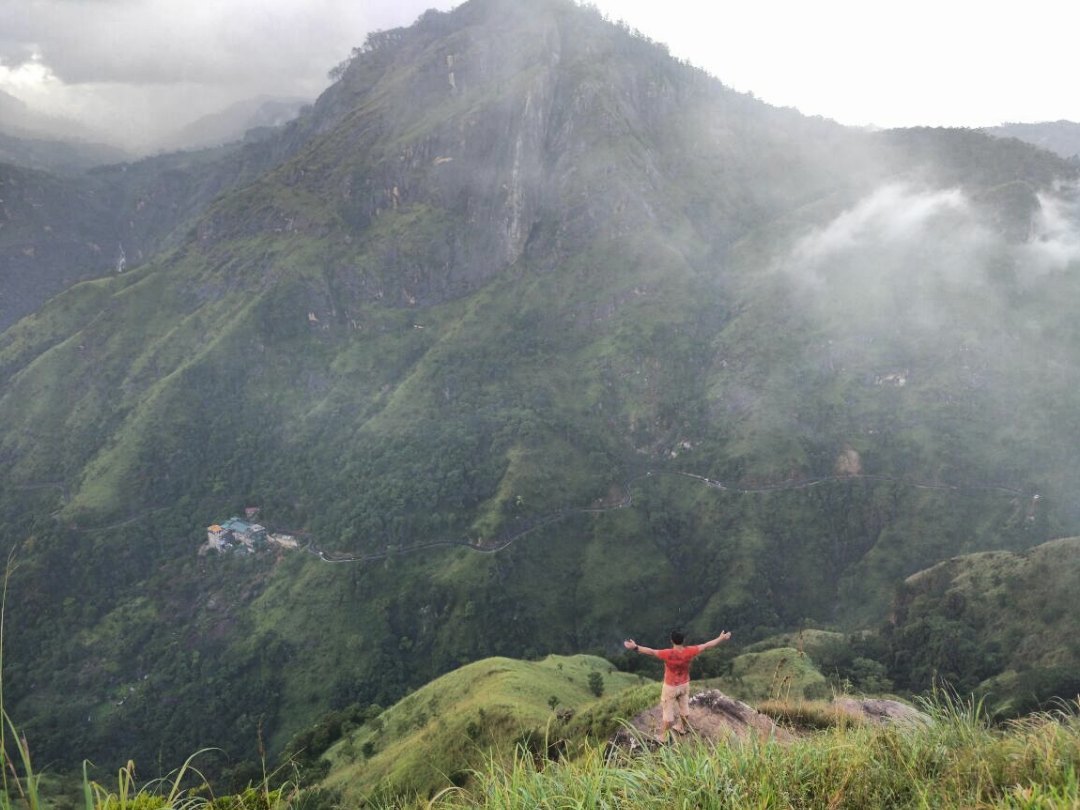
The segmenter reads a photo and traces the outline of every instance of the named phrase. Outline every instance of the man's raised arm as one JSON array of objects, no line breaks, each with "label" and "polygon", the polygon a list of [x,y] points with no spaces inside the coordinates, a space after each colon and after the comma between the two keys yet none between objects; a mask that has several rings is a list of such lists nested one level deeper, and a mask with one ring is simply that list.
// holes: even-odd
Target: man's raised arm
[{"label": "man's raised arm", "polygon": [[657,655],[657,650],[643,646],[638,645],[633,639],[626,639],[623,646],[632,651],[639,652],[643,654],[655,656]]},{"label": "man's raised arm", "polygon": [[731,633],[728,631],[724,631],[715,638],[699,645],[698,646],[703,649],[709,649],[715,647],[731,638]]}]

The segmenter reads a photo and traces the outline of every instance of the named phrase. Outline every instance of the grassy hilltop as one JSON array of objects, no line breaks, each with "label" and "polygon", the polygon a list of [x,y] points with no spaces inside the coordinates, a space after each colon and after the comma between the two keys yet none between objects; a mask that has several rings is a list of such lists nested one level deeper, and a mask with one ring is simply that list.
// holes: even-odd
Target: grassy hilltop
[{"label": "grassy hilltop", "polygon": [[648,757],[613,762],[598,748],[586,749],[578,759],[539,766],[525,755],[507,767],[490,766],[481,773],[477,785],[458,791],[449,791],[433,804],[402,802],[390,806],[507,808],[589,806],[731,808],[887,808],[1074,808],[1080,801],[1077,765],[1080,760],[1080,733],[1075,712],[1065,717],[1038,717],[999,732],[991,729],[967,707],[956,706],[937,712],[934,726],[905,732],[869,727],[834,729],[814,734],[789,745],[755,744],[713,749],[663,749]]},{"label": "grassy hilltop", "polygon": [[1077,585],[1080,580],[1080,538],[1063,538],[1020,552],[986,552],[953,558],[908,578],[899,589],[893,620],[888,628],[900,686],[922,689],[932,677],[946,679],[960,688],[985,694],[988,706],[1007,715],[1054,707],[1059,699],[1080,695],[1080,621],[1074,608]]},{"label": "grassy hilltop", "polygon": [[347,804],[382,789],[393,794],[426,794],[468,778],[471,770],[482,767],[495,752],[513,751],[515,745],[535,737],[534,744],[542,745],[543,734],[550,733],[567,718],[596,702],[597,696],[588,681],[593,672],[600,676],[599,689],[608,698],[641,686],[639,677],[614,671],[609,661],[587,656],[552,656],[535,663],[499,658],[487,659],[463,667],[430,683],[352,732],[325,753],[330,772],[321,785],[340,792]]}]

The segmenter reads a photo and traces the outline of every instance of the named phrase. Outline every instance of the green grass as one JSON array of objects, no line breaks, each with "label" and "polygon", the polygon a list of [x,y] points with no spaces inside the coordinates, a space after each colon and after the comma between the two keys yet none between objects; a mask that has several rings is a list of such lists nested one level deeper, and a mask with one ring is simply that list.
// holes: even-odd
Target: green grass
[{"label": "green grass", "polygon": [[604,695],[615,695],[639,684],[638,677],[614,671],[610,663],[594,656],[550,656],[535,663],[495,657],[467,665],[421,688],[332,746],[326,755],[332,770],[322,786],[340,792],[348,804],[375,793],[427,796],[466,777],[470,769],[482,765],[485,759],[501,752],[511,758],[516,744],[523,741],[536,748],[563,735],[561,729],[576,713],[597,703],[597,697],[589,688],[590,673],[601,673]]},{"label": "green grass", "polygon": [[0,739],[0,767],[3,777],[0,787],[0,810],[77,810],[214,810],[285,810],[298,806],[300,792],[295,782],[282,780],[277,773],[265,775],[261,783],[232,795],[215,796],[213,789],[195,765],[195,761],[204,751],[196,752],[179,769],[157,779],[142,782],[138,779],[134,762],[130,761],[117,771],[114,784],[110,778],[100,781],[91,779],[89,762],[84,762],[81,782],[76,786],[72,781],[36,771],[31,760],[28,742],[6,713],[1,712],[9,736]]},{"label": "green grass", "polygon": [[826,680],[810,658],[794,648],[777,648],[761,652],[745,653],[733,659],[731,674],[703,682],[702,686],[715,686],[730,695],[746,702],[770,700],[796,701],[825,697],[829,691]]},{"label": "green grass", "polygon": [[839,727],[806,736],[792,744],[752,741],[739,746],[662,748],[654,754],[612,759],[600,745],[586,745],[577,757],[560,762],[541,761],[523,752],[508,766],[492,758],[477,772],[475,786],[447,791],[425,807],[542,808],[585,807],[684,808],[1069,808],[1080,802],[1080,723],[1076,705],[1067,713],[1037,715],[999,730],[990,726],[977,705],[944,698],[931,707],[934,723],[919,729]]},{"label": "green grass", "polygon": [[[366,805],[385,808],[586,808],[601,807],[666,808],[1020,808],[1044,810],[1076,807],[1080,799],[1080,708],[1076,703],[1056,713],[1040,713],[1001,727],[991,726],[980,704],[939,693],[925,705],[933,721],[925,726],[903,728],[840,724],[784,744],[752,738],[739,746],[675,746],[632,756],[613,754],[595,741],[586,741],[553,759],[535,745],[519,744],[513,757],[496,745],[477,743],[477,764],[465,786],[448,785],[419,797],[387,791]],[[193,765],[194,755],[177,771],[160,780],[138,784],[133,762],[118,771],[114,785],[97,783],[84,774],[80,800],[73,805],[89,810],[184,810],[202,807],[223,810],[283,810],[302,807],[326,792],[301,790],[291,780],[271,788],[273,775],[235,795],[216,797]],[[6,746],[0,748],[5,779],[1,810],[35,810],[52,806],[37,790],[41,779],[30,763],[28,746],[5,714],[17,761],[11,764]],[[586,658],[541,661],[535,669],[582,675],[592,663]],[[415,701],[384,713],[384,721],[414,720],[423,707]],[[361,806],[355,790],[361,780],[354,774],[341,784],[340,806]],[[499,667],[503,662],[489,661],[483,665]],[[415,769],[415,759],[401,764]]]}]

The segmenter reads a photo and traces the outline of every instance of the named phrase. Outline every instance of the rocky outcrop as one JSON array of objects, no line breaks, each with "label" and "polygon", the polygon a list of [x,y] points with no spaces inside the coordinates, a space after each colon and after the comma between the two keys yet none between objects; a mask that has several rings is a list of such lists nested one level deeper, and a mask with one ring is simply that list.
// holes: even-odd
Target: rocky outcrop
[{"label": "rocky outcrop", "polygon": [[[790,742],[795,735],[776,724],[771,718],[740,701],[734,699],[714,688],[694,694],[689,700],[691,732],[679,739],[694,739],[717,743],[738,742],[752,738]],[[632,752],[654,748],[661,725],[661,713],[658,704],[635,717],[609,740],[609,748]]]},{"label": "rocky outcrop", "polygon": [[891,725],[914,726],[925,725],[930,722],[930,717],[909,705],[896,700],[842,697],[834,700],[832,705],[838,714],[878,725]]},{"label": "rocky outcrop", "polygon": [[[686,735],[674,735],[675,741],[682,741],[730,744],[754,738],[762,741],[793,742],[800,734],[776,723],[773,718],[715,689],[709,689],[693,695],[690,700],[690,732]],[[834,700],[830,706],[838,720],[845,718],[874,725],[893,725],[909,728],[928,724],[931,718],[909,705],[896,700],[842,697]],[[609,740],[609,751],[620,750],[630,753],[656,749],[662,720],[658,705],[636,716]]]}]

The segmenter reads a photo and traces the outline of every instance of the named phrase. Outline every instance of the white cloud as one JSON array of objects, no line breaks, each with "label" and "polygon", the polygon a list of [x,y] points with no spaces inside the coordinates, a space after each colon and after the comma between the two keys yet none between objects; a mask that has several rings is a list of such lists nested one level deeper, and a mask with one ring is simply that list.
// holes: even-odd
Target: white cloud
[{"label": "white cloud", "polygon": [[1080,30],[1080,6],[1055,0],[1029,0],[1022,6],[966,0],[910,0],[902,5],[860,0],[761,0],[739,3],[705,3],[700,0],[593,0],[609,16],[624,19],[657,40],[669,43],[674,53],[708,70],[728,85],[780,106],[795,106],[807,115],[822,115],[850,125],[909,126],[991,126],[1006,121],[1080,120],[1080,101],[1073,89],[1076,30]]},{"label": "white cloud", "polygon": [[42,112],[76,118],[104,132],[103,137],[132,146],[144,145],[201,115],[217,111],[236,101],[265,94],[313,98],[329,84],[326,73],[362,43],[369,31],[410,24],[428,7],[449,8],[449,0],[231,0],[186,3],[169,0],[0,0],[0,88]]},{"label": "white cloud", "polygon": [[1005,312],[1016,286],[1037,284],[1046,273],[1080,267],[1080,186],[1063,187],[1037,195],[1039,207],[1032,213],[1028,238],[1020,242],[992,224],[1001,216],[1001,211],[986,211],[959,189],[922,189],[903,184],[891,184],[881,187],[797,241],[777,263],[777,269],[791,280],[804,305],[829,320],[841,318],[858,334],[884,334],[901,330],[933,332],[964,317],[993,321],[995,312]]},{"label": "white cloud", "polygon": [[1033,222],[1031,239],[1019,249],[1019,257],[1023,265],[1037,272],[1047,272],[1063,270],[1080,261],[1080,188],[1074,187],[1059,190],[1059,194],[1039,194],[1040,209]]},{"label": "white cloud", "polygon": [[790,263],[802,267],[815,267],[826,261],[831,255],[872,244],[888,247],[911,241],[932,225],[936,219],[948,213],[963,214],[968,212],[970,204],[959,190],[919,192],[904,184],[890,184],[880,188],[848,210],[842,213],[826,226],[801,239],[794,248]]},{"label": "white cloud", "polygon": [[39,0],[28,5],[18,0],[0,0],[0,7],[20,4],[19,13],[10,15],[17,22],[0,33],[0,63],[14,68],[34,57],[45,64],[58,79],[70,85],[113,83],[149,84],[243,82],[270,75],[290,82],[310,80],[313,73],[322,80],[327,69],[345,56],[371,29],[409,24],[432,3],[428,0],[404,0],[360,3],[349,0],[227,0],[211,3],[179,3],[174,0],[128,0],[75,3],[68,0]]},{"label": "white cloud", "polygon": [[[1005,121],[1080,120],[1080,98],[1072,88],[1074,42],[1080,11],[1054,0],[1030,0],[1020,14],[1008,4],[914,0],[902,7],[848,0],[763,0],[753,3],[704,3],[698,0],[593,0],[609,17],[623,19],[737,90],[752,92],[771,103],[855,125],[992,125]],[[407,25],[428,7],[449,10],[458,0],[86,0],[0,0],[0,88],[51,114],[73,114],[133,137],[135,132],[179,124],[240,99],[267,93],[313,97],[326,86],[326,73],[373,29]],[[18,69],[37,60],[44,70],[40,81],[28,83]]]}]

